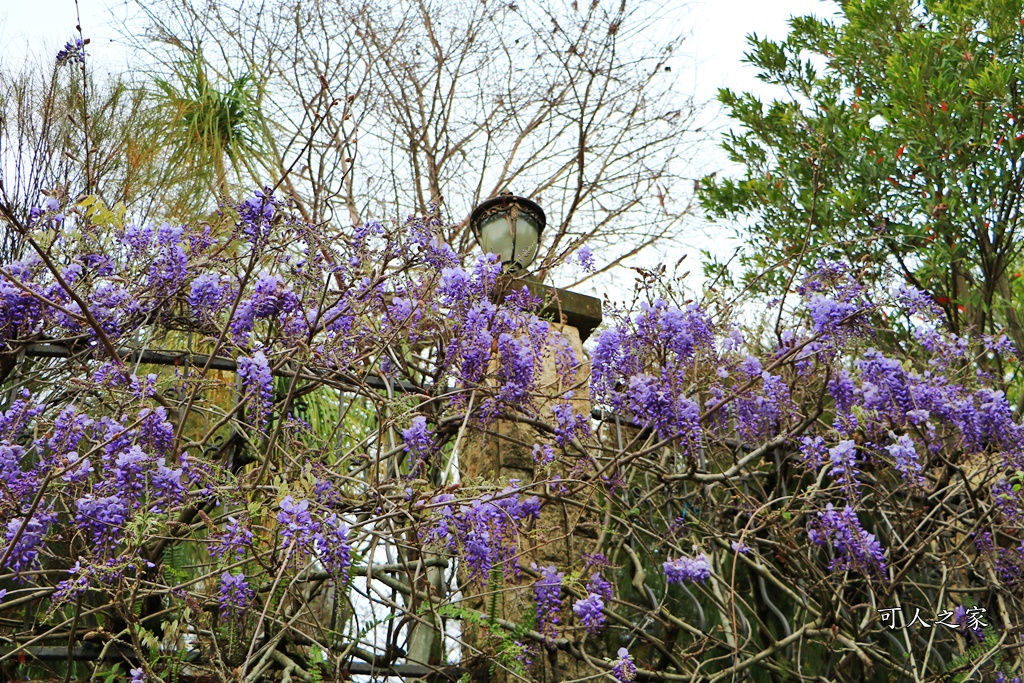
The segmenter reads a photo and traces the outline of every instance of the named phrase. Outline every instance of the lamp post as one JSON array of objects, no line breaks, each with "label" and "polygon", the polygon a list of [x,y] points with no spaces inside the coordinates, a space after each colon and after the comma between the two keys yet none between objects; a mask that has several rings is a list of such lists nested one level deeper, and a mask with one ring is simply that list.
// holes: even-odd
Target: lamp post
[{"label": "lamp post", "polygon": [[[545,212],[533,201],[506,192],[480,203],[471,213],[470,226],[484,253],[497,254],[505,274],[492,294],[492,301],[498,305],[512,289],[525,287],[542,302],[538,315],[551,321],[541,361],[534,369],[537,389],[531,400],[540,419],[551,419],[555,408],[586,416],[592,414],[588,385],[590,366],[581,344],[602,320],[602,302],[597,298],[545,285],[527,273],[537,257],[546,220]],[[541,466],[534,460],[532,444],[550,442],[550,435],[537,432],[530,425],[511,419],[500,419],[485,428],[471,431],[459,456],[459,468],[464,476],[494,481],[517,480],[542,492],[547,477],[568,477],[579,454],[568,450],[559,461]],[[531,561],[542,567],[552,565],[569,572],[579,567],[584,554],[591,551],[601,523],[582,506],[560,505],[552,499],[542,506],[535,528],[521,538],[517,551],[524,565]],[[497,591],[497,596],[488,598],[490,607],[502,618],[518,624],[533,607],[529,579],[509,579],[516,591],[488,585],[487,590]],[[536,683],[550,683],[584,676],[581,665],[570,655],[549,650],[537,663],[533,675]],[[462,636],[470,649],[487,647],[490,637],[487,630],[467,622]],[[495,674],[473,668],[475,679],[492,683],[510,683],[514,677],[500,671]],[[473,608],[486,609],[483,594],[464,583],[463,592]],[[568,634],[580,634],[581,626],[575,623],[567,600],[561,618]]]},{"label": "lamp post", "polygon": [[538,253],[541,234],[546,224],[546,216],[541,207],[530,199],[516,196],[507,191],[478,205],[471,214],[470,225],[477,240],[485,252],[497,254],[505,270],[514,276],[522,273],[533,263]]},{"label": "lamp post", "polygon": [[546,226],[546,216],[542,208],[533,201],[506,191],[479,204],[471,213],[470,226],[483,252],[498,255],[505,274],[509,276],[496,293],[496,303],[503,299],[513,281],[527,287],[533,296],[541,299],[543,306],[538,315],[572,327],[578,331],[581,342],[586,340],[602,319],[602,302],[598,298],[542,284],[527,273],[538,255],[542,232]]}]

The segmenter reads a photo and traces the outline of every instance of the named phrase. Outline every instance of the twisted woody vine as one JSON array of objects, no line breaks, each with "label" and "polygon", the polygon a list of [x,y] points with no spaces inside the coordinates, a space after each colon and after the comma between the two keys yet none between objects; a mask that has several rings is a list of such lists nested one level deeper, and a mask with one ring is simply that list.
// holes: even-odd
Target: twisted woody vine
[{"label": "twisted woody vine", "polygon": [[[48,193],[24,219],[3,203],[0,212],[23,249],[0,267],[0,661],[3,677],[44,680],[221,681],[365,680],[394,676],[450,680],[785,681],[1020,680],[1024,639],[1024,427],[987,358],[1017,354],[1007,337],[952,334],[931,296],[917,289],[864,284],[851,264],[821,260],[771,307],[775,330],[744,322],[721,297],[686,301],[663,273],[643,272],[631,303],[605,306],[605,320],[580,357],[538,300],[491,257],[457,253],[442,239],[446,219],[439,208],[392,223],[367,221],[350,228],[304,222],[285,194],[266,187],[192,225],[137,222],[123,205],[108,206],[95,194]],[[528,477],[459,472],[469,449],[504,438],[529,455]],[[579,557],[537,561],[567,534],[588,546]],[[594,526],[585,535],[543,521],[567,509]],[[60,59],[75,63],[83,45],[70,42]],[[553,366],[557,390],[541,376]]]},{"label": "twisted woody vine", "polygon": [[[1013,410],[972,356],[1007,350],[1007,340],[958,338],[940,330],[929,298],[909,288],[878,298],[843,264],[821,262],[794,291],[802,300],[775,341],[749,339],[716,306],[672,301],[648,280],[632,306],[613,310],[590,348],[589,394],[605,421],[575,412],[569,390],[545,411],[537,409],[538,370],[548,352],[563,375],[579,369],[526,289],[493,299],[502,275],[492,257],[465,258],[438,240],[438,213],[332,233],[298,220],[286,199],[266,190],[220,211],[219,222],[199,225],[138,225],[98,200],[49,197],[20,229],[26,255],[0,267],[4,405],[0,422],[3,534],[2,660],[7,671],[58,666],[35,657],[42,646],[92,646],[124,656],[70,664],[86,676],[119,667],[136,681],[207,675],[224,680],[343,679],[363,664],[384,671],[405,661],[413,626],[427,614],[438,616],[440,653],[427,663],[450,676],[506,674],[533,681],[556,649],[596,675],[621,680],[732,680],[733,675],[877,675],[1012,671],[1020,659],[1024,440]],[[487,430],[500,420],[523,423],[535,437],[533,481],[445,476],[445,467],[468,430]],[[545,508],[572,503],[602,519],[588,554],[574,566],[530,565],[518,548],[551,542],[537,524]],[[488,591],[514,594],[531,606],[514,623],[468,606],[465,596]],[[942,630],[895,630],[891,609],[921,606],[951,614]],[[883,318],[907,323],[907,355],[897,358],[871,348]],[[444,571],[439,589],[425,591],[421,578],[428,562]],[[487,628],[470,644],[459,635],[468,622]],[[155,363],[160,348],[176,360]]]}]

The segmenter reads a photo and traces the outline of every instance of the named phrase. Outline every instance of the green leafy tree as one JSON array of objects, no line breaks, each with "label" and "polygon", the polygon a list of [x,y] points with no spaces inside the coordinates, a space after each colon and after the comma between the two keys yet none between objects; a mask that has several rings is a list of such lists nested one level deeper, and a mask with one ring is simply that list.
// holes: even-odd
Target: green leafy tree
[{"label": "green leafy tree", "polygon": [[[969,328],[984,334],[1007,334],[1019,350],[1024,347],[1024,333],[1019,310],[1022,214],[1024,171],[1024,6],[1017,0],[974,0],[950,2],[919,2],[912,0],[850,0],[839,3],[839,12],[833,19],[793,18],[789,36],[779,43],[752,36],[748,61],[760,69],[761,80],[785,89],[785,94],[766,105],[752,94],[721,90],[720,99],[740,127],[726,136],[724,149],[744,170],[738,178],[705,178],[700,198],[711,217],[743,220],[750,248],[742,255],[743,283],[768,296],[777,296],[819,259],[836,259],[862,265],[870,281],[880,283],[892,275],[927,293],[942,308],[946,326],[957,334]],[[998,353],[982,362],[1002,378],[1012,374]]]},{"label": "green leafy tree", "polygon": [[238,177],[248,179],[267,175],[260,167],[260,160],[266,156],[260,140],[262,130],[258,88],[250,74],[239,75],[220,87],[209,73],[209,63],[204,59],[201,45],[186,46],[179,44],[181,55],[171,63],[172,76],[166,78],[154,77],[155,91],[152,95],[156,109],[163,114],[159,131],[166,141],[171,153],[166,162],[180,184],[192,177],[194,192],[212,189],[216,195],[224,196],[228,183],[229,170],[233,169]]}]

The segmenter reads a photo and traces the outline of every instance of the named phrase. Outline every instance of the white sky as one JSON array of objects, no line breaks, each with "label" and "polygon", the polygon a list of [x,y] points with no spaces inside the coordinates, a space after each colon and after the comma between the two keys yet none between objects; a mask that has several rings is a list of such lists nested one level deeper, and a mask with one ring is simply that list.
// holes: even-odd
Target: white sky
[{"label": "white sky", "polygon": [[[711,102],[702,117],[706,130],[724,130],[730,123],[713,101],[718,88],[726,86],[739,91],[752,91],[767,98],[771,91],[755,78],[755,69],[741,62],[747,49],[746,36],[752,33],[774,39],[785,38],[790,16],[810,14],[829,16],[837,6],[829,0],[665,0],[665,8],[678,4],[679,9],[663,10],[668,30],[689,30],[690,36],[672,62],[697,102]],[[29,55],[51,57],[75,32],[76,8],[80,13],[84,35],[92,40],[89,51],[94,66],[118,71],[132,62],[111,19],[114,13],[123,15],[128,0],[39,0],[0,0],[0,44],[4,45],[0,61],[25,59]],[[721,255],[728,255],[734,247],[726,237],[732,233],[728,227],[718,226],[709,230],[695,229],[690,243],[689,266],[696,277],[698,248],[710,248]],[[693,176],[697,177],[712,171],[731,172],[714,139],[709,139],[702,147]],[[673,255],[665,261],[673,264],[680,255]],[[699,285],[699,279],[687,283],[692,287]]]},{"label": "white sky", "polygon": [[[692,26],[692,33],[683,57],[692,58],[697,96],[711,97],[719,86],[726,85],[745,90],[756,87],[758,83],[753,77],[753,70],[740,64],[746,45],[746,36],[751,33],[777,39],[785,37],[789,16],[807,14],[830,15],[836,6],[829,0],[693,0],[679,3],[681,10],[666,10],[665,16],[674,28]],[[116,27],[110,25],[111,9],[123,8],[127,3],[123,0],[0,0],[0,38],[10,58],[25,57],[27,43],[35,54],[55,52],[74,32],[77,8],[80,12],[85,35],[93,39],[92,56],[109,60],[112,67],[124,62],[124,52],[116,45],[118,36]],[[665,5],[675,4],[675,0],[669,0]]]}]

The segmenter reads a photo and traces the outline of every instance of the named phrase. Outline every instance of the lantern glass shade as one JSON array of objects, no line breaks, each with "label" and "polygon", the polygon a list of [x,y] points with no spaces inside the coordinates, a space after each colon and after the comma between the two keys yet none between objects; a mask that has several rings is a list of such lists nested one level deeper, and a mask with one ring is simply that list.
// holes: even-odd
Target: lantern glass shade
[{"label": "lantern glass shade", "polygon": [[471,218],[471,226],[484,252],[496,254],[506,270],[515,273],[527,269],[534,261],[538,253],[540,236],[546,221],[543,211],[534,202],[508,194],[504,194],[485,202],[475,209]]}]

